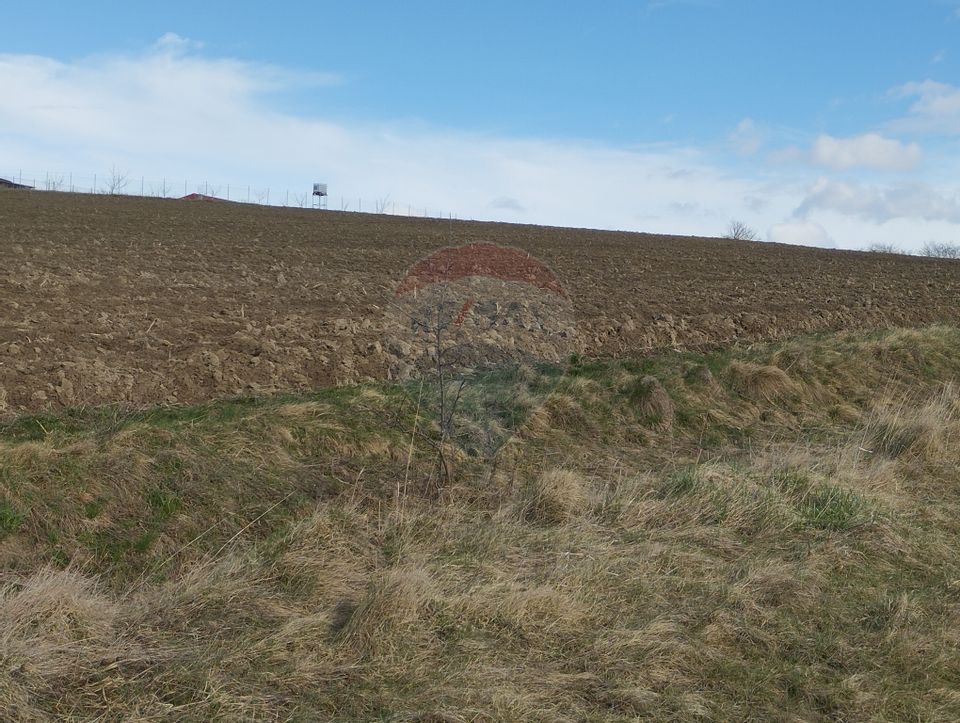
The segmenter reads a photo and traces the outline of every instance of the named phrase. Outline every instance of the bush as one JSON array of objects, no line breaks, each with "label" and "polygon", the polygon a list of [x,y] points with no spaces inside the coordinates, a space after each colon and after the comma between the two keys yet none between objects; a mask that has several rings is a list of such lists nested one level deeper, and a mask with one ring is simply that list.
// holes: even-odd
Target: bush
[{"label": "bush", "polygon": [[960,259],[960,244],[955,244],[940,242],[927,242],[920,251],[920,255],[935,258]]},{"label": "bush", "polygon": [[899,247],[891,243],[878,242],[870,245],[866,250],[873,253],[896,254],[900,254],[904,253]]},{"label": "bush", "polygon": [[732,220],[729,225],[725,237],[733,240],[760,241],[759,236],[755,229],[738,220]]}]

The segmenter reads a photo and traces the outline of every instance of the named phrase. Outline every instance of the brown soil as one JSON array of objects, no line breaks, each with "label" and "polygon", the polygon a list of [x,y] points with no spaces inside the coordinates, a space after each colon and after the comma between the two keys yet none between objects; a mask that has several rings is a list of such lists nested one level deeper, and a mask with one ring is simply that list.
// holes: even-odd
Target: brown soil
[{"label": "brown soil", "polygon": [[960,322],[960,262],[707,239],[261,207],[3,190],[0,194],[0,415],[79,404],[190,402],[217,396],[305,387],[383,377],[406,349],[390,340],[387,326],[398,288],[416,262],[444,247],[494,243],[524,250],[552,269],[575,309],[579,350],[595,355],[645,352],[651,349],[770,338],[817,330],[916,325],[937,321]]}]

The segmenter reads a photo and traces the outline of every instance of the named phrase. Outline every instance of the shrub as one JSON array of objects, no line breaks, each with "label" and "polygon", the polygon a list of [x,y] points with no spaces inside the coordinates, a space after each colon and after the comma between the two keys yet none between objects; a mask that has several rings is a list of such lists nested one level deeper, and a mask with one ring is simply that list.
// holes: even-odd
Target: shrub
[{"label": "shrub", "polygon": [[725,237],[732,240],[759,241],[759,236],[755,229],[740,221],[736,220],[732,220],[728,227]]},{"label": "shrub", "polygon": [[920,255],[928,257],[939,258],[956,259],[960,258],[960,244],[956,244],[940,242],[929,242],[924,245],[920,251]]}]

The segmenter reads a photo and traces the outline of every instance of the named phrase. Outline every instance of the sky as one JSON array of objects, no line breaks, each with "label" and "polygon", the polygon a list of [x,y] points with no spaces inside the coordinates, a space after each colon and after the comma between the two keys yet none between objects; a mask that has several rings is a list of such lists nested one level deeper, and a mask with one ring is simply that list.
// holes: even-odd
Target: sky
[{"label": "sky", "polygon": [[749,225],[765,241],[860,249],[878,242],[915,250],[928,242],[960,242],[960,0],[607,0],[601,3],[525,0],[304,3],[83,1],[7,3],[0,26],[0,176],[91,185],[119,172],[130,179],[127,191],[214,191],[295,203],[314,181],[328,183],[331,207],[533,223],[697,235],[722,235],[733,219]]}]

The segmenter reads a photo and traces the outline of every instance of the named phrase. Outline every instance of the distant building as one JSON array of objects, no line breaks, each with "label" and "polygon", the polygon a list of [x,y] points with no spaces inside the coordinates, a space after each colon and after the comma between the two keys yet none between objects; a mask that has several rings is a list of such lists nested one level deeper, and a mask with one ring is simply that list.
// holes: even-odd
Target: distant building
[{"label": "distant building", "polygon": [[17,183],[0,177],[0,189],[13,189],[32,190],[33,186],[26,185]]}]

